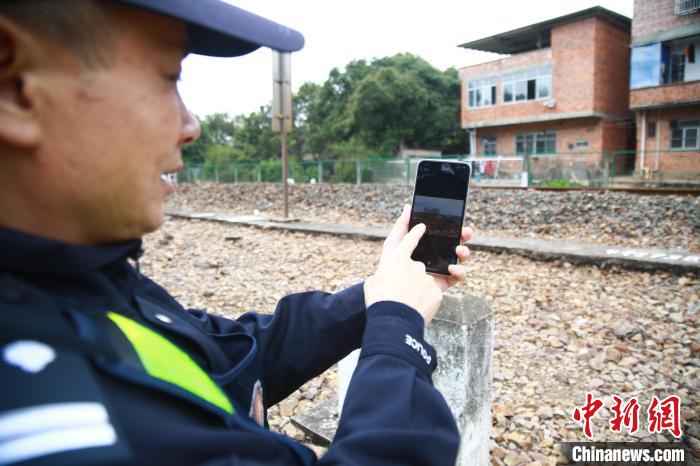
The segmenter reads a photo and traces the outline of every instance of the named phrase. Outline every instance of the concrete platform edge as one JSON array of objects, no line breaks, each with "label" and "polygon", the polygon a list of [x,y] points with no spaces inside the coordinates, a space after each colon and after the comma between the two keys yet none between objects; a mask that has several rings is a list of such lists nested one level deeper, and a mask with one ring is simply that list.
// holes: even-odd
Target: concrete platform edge
[{"label": "concrete platform edge", "polygon": [[[470,249],[494,252],[505,252],[524,256],[537,260],[549,261],[560,260],[574,264],[595,265],[605,268],[616,266],[629,269],[650,271],[661,270],[679,274],[691,273],[700,275],[700,253],[674,252],[657,249],[631,248],[592,243],[583,243],[559,240],[484,236],[480,235],[469,243]],[[267,229],[277,229],[315,234],[327,234],[359,238],[369,240],[384,240],[389,230],[375,227],[364,227],[352,225],[318,223],[301,221],[292,223],[275,222],[263,217],[236,215],[223,213],[193,212],[178,210],[166,210],[166,215],[173,217],[213,221]]]}]

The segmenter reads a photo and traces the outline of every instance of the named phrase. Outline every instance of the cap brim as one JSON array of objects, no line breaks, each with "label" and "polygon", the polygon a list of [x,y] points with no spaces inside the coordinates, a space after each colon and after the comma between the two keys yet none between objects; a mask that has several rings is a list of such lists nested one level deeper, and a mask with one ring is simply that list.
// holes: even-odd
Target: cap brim
[{"label": "cap brim", "polygon": [[304,38],[299,32],[219,0],[115,0],[121,3],[141,8],[183,21],[187,25],[190,36],[189,52],[197,54],[224,57],[229,57],[247,54],[262,46],[281,51],[290,52],[300,50],[304,45]]}]

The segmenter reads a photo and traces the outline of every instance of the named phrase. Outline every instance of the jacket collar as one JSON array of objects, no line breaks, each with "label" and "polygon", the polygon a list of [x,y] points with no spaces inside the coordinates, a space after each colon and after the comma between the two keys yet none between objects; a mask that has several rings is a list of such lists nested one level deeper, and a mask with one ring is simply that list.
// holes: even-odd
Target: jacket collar
[{"label": "jacket collar", "polygon": [[142,243],[141,239],[95,246],[85,246],[48,239],[0,226],[0,270],[15,272],[23,272],[62,275],[83,273],[101,268],[118,260],[127,258],[138,259],[142,253]]}]

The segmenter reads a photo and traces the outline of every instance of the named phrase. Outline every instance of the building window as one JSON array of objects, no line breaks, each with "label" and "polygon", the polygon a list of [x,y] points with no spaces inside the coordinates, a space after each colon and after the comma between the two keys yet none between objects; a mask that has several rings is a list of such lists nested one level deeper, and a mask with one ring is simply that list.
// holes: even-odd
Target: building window
[{"label": "building window", "polygon": [[699,148],[700,120],[690,120],[680,121],[674,120],[670,122],[671,138],[670,149],[683,149],[690,150]]},{"label": "building window", "polygon": [[588,148],[589,144],[587,140],[577,140],[576,143],[576,147],[577,149],[581,149]]},{"label": "building window", "polygon": [[662,75],[661,58],[661,43],[656,43],[649,45],[636,47],[632,48],[631,58],[630,85],[631,89],[660,85]]},{"label": "building window", "polygon": [[483,138],[483,155],[497,155],[497,140],[496,136],[487,136]]},{"label": "building window", "polygon": [[696,36],[678,40],[641,46],[632,48],[631,57],[630,84],[631,89],[655,86],[663,84],[681,83],[700,79],[700,63],[696,63],[695,56],[696,45],[700,43],[700,36]]},{"label": "building window", "polygon": [[547,66],[509,74],[503,76],[503,102],[508,103],[539,99],[547,98],[551,96],[551,66]]},{"label": "building window", "polygon": [[479,107],[492,106],[496,104],[496,81],[495,77],[490,79],[483,79],[468,82],[468,107],[473,108]]},{"label": "building window", "polygon": [[647,125],[647,132],[646,137],[651,138],[655,138],[656,136],[656,122],[648,122]]},{"label": "building window", "polygon": [[516,135],[516,153],[521,155],[530,154],[552,154],[556,153],[556,132],[551,131],[549,132],[529,133]]},{"label": "building window", "polygon": [[674,14],[679,15],[686,15],[700,10],[700,0],[675,0]]},{"label": "building window", "polygon": [[686,58],[684,53],[672,53],[670,56],[670,65],[669,74],[667,82],[672,83],[677,83],[684,82],[685,70],[685,58]]}]

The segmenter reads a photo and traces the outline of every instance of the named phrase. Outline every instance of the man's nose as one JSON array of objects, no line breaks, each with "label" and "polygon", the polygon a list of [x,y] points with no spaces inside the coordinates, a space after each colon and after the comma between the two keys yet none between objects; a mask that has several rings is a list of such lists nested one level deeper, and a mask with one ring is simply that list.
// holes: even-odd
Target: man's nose
[{"label": "man's nose", "polygon": [[182,101],[180,101],[181,107],[182,121],[181,134],[180,147],[190,144],[197,140],[200,136],[201,130],[199,122],[186,107]]}]

